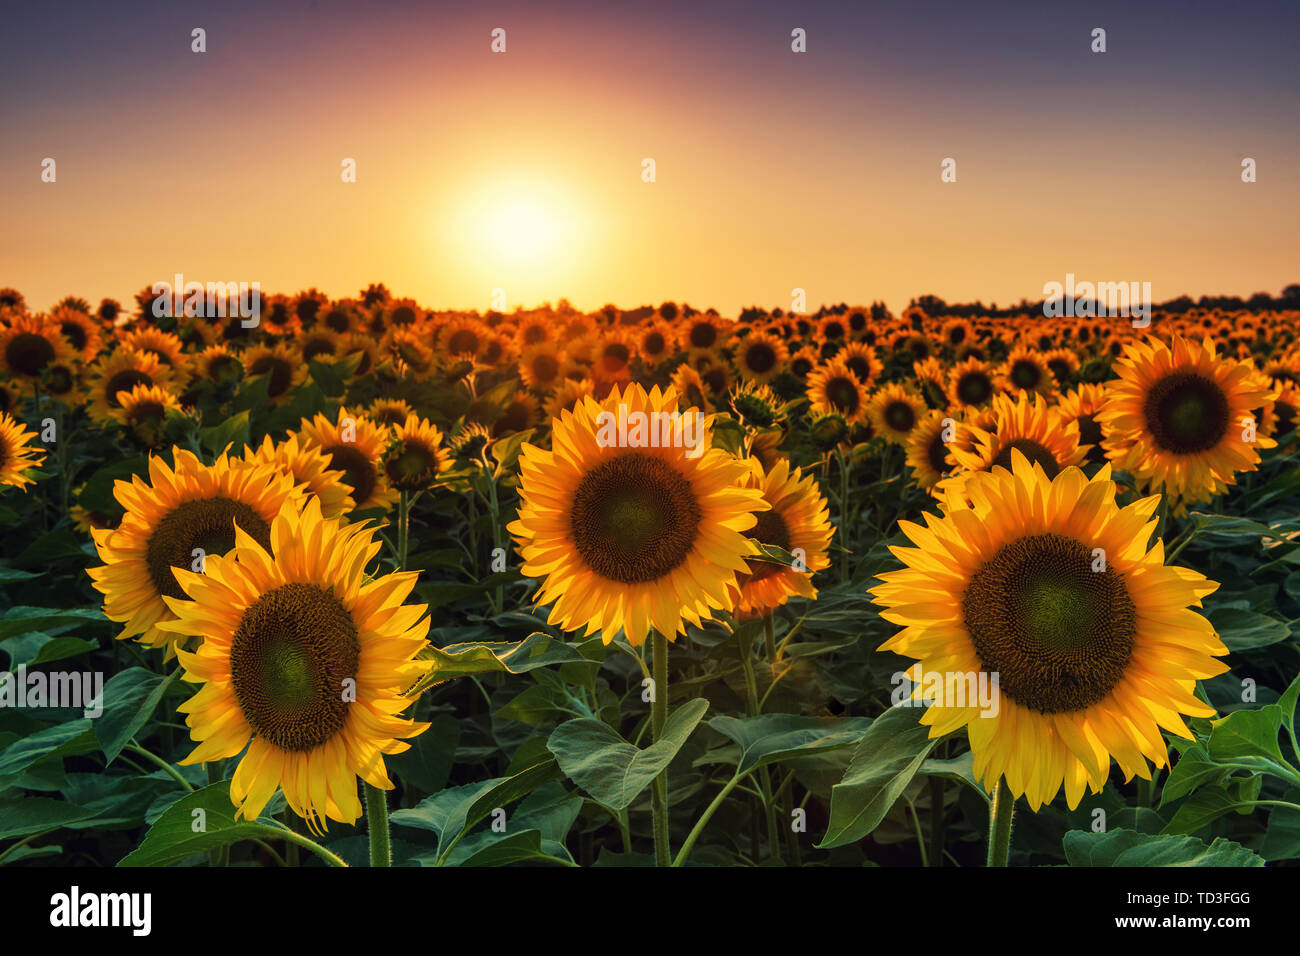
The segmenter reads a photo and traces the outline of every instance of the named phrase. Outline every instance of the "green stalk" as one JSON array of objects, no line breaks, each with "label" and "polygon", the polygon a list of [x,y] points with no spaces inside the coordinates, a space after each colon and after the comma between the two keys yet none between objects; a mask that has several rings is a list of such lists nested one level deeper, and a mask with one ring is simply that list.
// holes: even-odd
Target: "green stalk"
[{"label": "green stalk", "polygon": [[398,510],[397,547],[398,571],[406,570],[409,542],[409,522],[410,496],[408,490],[401,490],[399,494]]},{"label": "green stalk", "polygon": [[[652,632],[653,697],[651,715],[652,740],[656,742],[661,739],[667,718],[668,700],[667,655],[668,657],[667,639],[656,630]],[[652,782],[652,807],[656,865],[661,866],[670,866],[671,856],[669,841],[667,766]]]},{"label": "green stalk", "polygon": [[391,851],[386,792],[366,782],[364,786],[366,802],[366,816],[369,833],[370,865],[374,867],[391,867]]},{"label": "green stalk", "polygon": [[987,867],[1006,867],[1008,863],[1014,807],[1014,798],[1009,792],[1003,779],[999,779],[993,790],[990,811],[990,824],[988,846]]},{"label": "green stalk", "polygon": [[[782,860],[775,813],[775,805],[771,795],[770,777],[767,766],[759,767],[758,776],[759,788],[762,798],[760,802],[765,817],[770,856],[777,861]],[[745,681],[748,713],[751,717],[760,714],[755,675],[752,660],[752,649],[742,630],[737,630],[736,635]]]}]

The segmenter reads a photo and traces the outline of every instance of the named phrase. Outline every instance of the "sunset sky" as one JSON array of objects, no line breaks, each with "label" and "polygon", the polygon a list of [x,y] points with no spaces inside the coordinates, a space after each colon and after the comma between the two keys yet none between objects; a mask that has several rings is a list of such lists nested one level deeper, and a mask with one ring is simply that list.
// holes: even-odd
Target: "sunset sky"
[{"label": "sunset sky", "polygon": [[[1049,280],[1150,281],[1157,302],[1182,294],[1276,292],[1300,277],[1300,70],[1295,69],[1298,3],[1055,4],[896,3],[892,4],[699,3],[585,4],[319,3],[5,4],[0,92],[0,285],[16,286],[38,310],[69,294],[123,300],[155,280],[258,281],[267,293],[315,287],[342,297],[377,281],[432,308],[488,308],[492,289],[504,288],[508,308],[567,297],[581,308],[679,301],[732,314],[748,304],[788,307],[792,288],[807,289],[808,305],[883,299],[897,311],[919,293],[989,303],[1038,298]],[[1092,28],[1106,28],[1108,53],[1090,52]],[[792,28],[807,30],[807,54],[790,52]],[[1241,182],[1242,158],[1258,161],[1258,183]],[[207,30],[207,53],[190,52],[192,28]],[[489,52],[494,27],[506,29],[507,53]],[[943,158],[956,159],[957,183],[939,181]],[[57,183],[40,181],[42,158],[56,159]],[[343,158],[356,159],[357,183],[340,181]],[[657,182],[642,182],[643,158],[655,159]]]}]

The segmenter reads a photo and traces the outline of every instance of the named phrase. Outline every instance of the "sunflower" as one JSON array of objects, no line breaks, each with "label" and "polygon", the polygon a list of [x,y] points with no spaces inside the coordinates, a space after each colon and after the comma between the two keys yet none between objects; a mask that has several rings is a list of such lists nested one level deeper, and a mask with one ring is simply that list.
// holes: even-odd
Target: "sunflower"
[{"label": "sunflower", "polygon": [[832,532],[826,498],[820,494],[814,477],[791,467],[787,459],[781,458],[767,470],[757,458],[750,458],[750,471],[741,482],[742,487],[759,489],[770,510],[757,512],[755,525],[745,536],[762,544],[774,545],[793,555],[801,565],[798,569],[769,562],[748,561],[749,573],[738,575],[732,598],[737,618],[744,619],[766,615],[795,595],[815,600],[817,592],[812,583],[813,573],[829,566],[828,550]]},{"label": "sunflower", "polygon": [[680,327],[680,348],[687,353],[693,365],[699,359],[716,357],[724,339],[724,321],[718,316],[711,313],[700,313],[683,322]]},{"label": "sunflower", "polygon": [[304,365],[314,360],[332,363],[340,356],[342,348],[342,335],[325,324],[320,324],[299,334],[295,342]]},{"label": "sunflower", "polygon": [[682,411],[694,407],[707,409],[715,406],[709,401],[709,392],[700,376],[699,372],[688,363],[683,363],[675,369],[671,377],[671,386],[678,396]]},{"label": "sunflower", "polygon": [[1254,411],[1274,398],[1269,386],[1248,362],[1216,356],[1212,341],[1207,337],[1201,343],[1176,335],[1170,346],[1157,340],[1130,344],[1115,365],[1119,378],[1107,384],[1107,405],[1095,416],[1107,436],[1103,446],[1114,465],[1134,475],[1141,487],[1165,491],[1177,515],[1184,513],[1188,504],[1207,500],[1235,482],[1235,472],[1255,470],[1260,460],[1258,449],[1275,447],[1274,441],[1247,424],[1254,421]]},{"label": "sunflower", "polygon": [[308,368],[298,352],[289,343],[280,343],[257,345],[249,348],[242,353],[246,377],[265,376],[267,395],[272,404],[281,404],[288,401],[292,390],[306,380]]},{"label": "sunflower", "polygon": [[470,422],[459,427],[448,439],[449,450],[455,459],[462,462],[477,461],[482,458],[488,447],[493,441],[491,433],[484,425]]},{"label": "sunflower", "polygon": [[430,488],[436,480],[439,472],[448,468],[449,456],[443,445],[443,435],[436,426],[412,412],[402,425],[394,427],[392,441],[384,457],[384,466],[391,486],[401,491],[416,492]]},{"label": "sunflower", "polygon": [[171,369],[164,365],[155,354],[136,350],[128,347],[120,347],[109,355],[103,357],[90,369],[89,410],[92,419],[101,423],[112,421],[113,410],[118,407],[117,397],[120,392],[129,391],[137,385],[157,385],[167,387],[171,382]]},{"label": "sunflower", "polygon": [[876,434],[894,444],[905,446],[916,427],[928,410],[924,400],[909,387],[898,383],[892,383],[879,388],[870,398],[865,409],[867,420],[871,423]]},{"label": "sunflower", "polygon": [[805,379],[818,367],[819,359],[816,350],[813,346],[805,345],[790,355],[788,362],[788,370],[798,379]]},{"label": "sunflower", "polygon": [[813,417],[832,413],[840,414],[849,423],[865,421],[867,396],[863,383],[842,361],[833,358],[810,373],[807,380],[807,393],[810,404],[809,412]]},{"label": "sunflower", "polygon": [[460,317],[443,326],[439,333],[438,342],[439,351],[444,357],[453,359],[462,357],[477,358],[481,353],[486,343],[487,329],[476,318]]},{"label": "sunflower", "polygon": [[726,397],[732,386],[733,376],[730,365],[722,361],[707,360],[696,368],[700,380],[714,407],[722,407],[726,401]]},{"label": "sunflower", "polygon": [[37,435],[7,413],[0,412],[0,485],[22,488],[35,481],[24,472],[41,465],[45,458],[45,450],[36,448],[32,441]]},{"label": "sunflower", "polygon": [[739,341],[735,349],[734,361],[740,377],[746,381],[760,384],[769,382],[783,370],[788,359],[788,351],[784,342],[776,336],[762,330],[755,330]]},{"label": "sunflower", "polygon": [[94,542],[103,565],[88,572],[96,589],[105,596],[104,613],[111,620],[124,625],[119,640],[135,636],[143,643],[163,647],[176,639],[157,625],[174,617],[162,598],[185,598],[172,571],[176,568],[205,567],[209,556],[227,553],[234,545],[236,523],[269,547],[269,526],[285,501],[297,495],[292,478],[275,468],[222,456],[209,467],[186,449],[175,448],[173,468],[160,457],[150,456],[148,482],[139,476],[115,484],[115,496],[126,512],[118,529],[93,530]]},{"label": "sunflower", "polygon": [[0,369],[9,375],[36,384],[51,365],[71,361],[74,351],[56,323],[44,315],[26,315],[9,313],[0,330]]},{"label": "sunflower", "polygon": [[645,370],[652,371],[668,360],[674,352],[675,340],[670,324],[663,322],[654,322],[638,331],[635,340],[637,353]]},{"label": "sunflower", "polygon": [[183,344],[177,335],[154,328],[142,328],[137,330],[123,333],[119,339],[119,346],[133,349],[155,355],[161,363],[171,369],[178,369],[184,366]]},{"label": "sunflower", "polygon": [[551,343],[545,343],[527,348],[521,354],[517,365],[520,378],[525,386],[546,394],[558,387],[565,379],[570,367],[564,352],[559,350]]},{"label": "sunflower", "polygon": [[290,308],[293,315],[303,328],[310,328],[315,324],[318,314],[328,301],[328,297],[313,288],[299,293],[291,299]]},{"label": "sunflower", "polygon": [[1080,445],[1085,452],[1087,463],[1100,465],[1107,460],[1102,445],[1102,430],[1096,419],[1096,415],[1104,406],[1106,399],[1106,390],[1102,385],[1085,383],[1062,395],[1056,407],[1063,420],[1075,422],[1078,428]]},{"label": "sunflower", "polygon": [[491,425],[491,433],[495,438],[523,431],[539,424],[541,419],[541,409],[537,398],[528,391],[517,391],[506,405],[501,415]]},{"label": "sunflower", "polygon": [[365,409],[365,414],[374,421],[383,425],[394,426],[401,426],[410,415],[414,413],[414,409],[404,400],[391,398],[377,398]]},{"label": "sunflower", "polygon": [[590,379],[585,378],[581,379],[565,378],[558,386],[555,391],[546,398],[543,408],[543,420],[548,423],[561,417],[563,411],[571,411],[585,396],[594,394],[594,386]]},{"label": "sunflower", "polygon": [[236,757],[248,747],[231,780],[230,795],[240,817],[255,820],[279,788],[290,807],[316,831],[332,820],[351,825],[363,814],[357,791],[357,777],[380,789],[392,789],[382,757],[409,749],[404,740],[420,734],[430,725],[399,716],[412,702],[405,694],[432,666],[414,658],[427,643],[426,605],[403,605],[417,579],[415,572],[367,576],[364,568],[382,547],[367,526],[322,517],[318,498],[310,497],[302,509],[290,502],[273,520],[267,536],[274,544],[274,558],[264,542],[240,528],[232,556],[209,558],[204,574],[177,571],[185,600],[169,597],[166,603],[175,617],[164,625],[170,636],[203,635],[196,652],[178,651],[185,680],[203,685],[181,708],[197,746],[181,764],[195,764]]},{"label": "sunflower", "polygon": [[326,328],[338,335],[345,335],[354,331],[360,326],[360,313],[355,302],[348,300],[341,300],[324,309],[319,316],[319,324],[322,328]]},{"label": "sunflower", "polygon": [[970,322],[962,318],[954,318],[945,322],[941,328],[940,341],[946,346],[955,350],[970,343],[975,336]]},{"label": "sunflower", "polygon": [[994,424],[992,430],[973,424],[967,424],[968,438],[950,443],[950,455],[958,466],[958,472],[940,484],[943,488],[959,486],[970,472],[987,472],[995,466],[1009,467],[1013,452],[1019,451],[1053,478],[1066,467],[1081,464],[1086,453],[1079,445],[1079,431],[1076,422],[1063,420],[1055,407],[1049,406],[1043,396],[1021,391],[1016,399],[1003,395],[997,396],[991,408]]},{"label": "sunflower", "polygon": [[1057,348],[1044,353],[1042,357],[1043,361],[1051,371],[1058,388],[1067,388],[1073,381],[1080,368],[1081,363],[1077,352],[1070,348]]},{"label": "sunflower", "polygon": [[986,362],[973,358],[969,358],[954,366],[949,372],[946,384],[946,392],[951,405],[960,409],[984,407],[988,405],[997,393],[997,387],[992,367]]},{"label": "sunflower", "polygon": [[545,314],[529,315],[521,321],[515,331],[516,339],[521,351],[548,343],[554,340],[552,329],[553,320]]},{"label": "sunflower", "polygon": [[[712,445],[705,413],[694,407],[677,417],[678,397],[674,389],[647,391],[635,384],[622,391],[615,389],[602,404],[590,398],[553,424],[552,451],[525,442],[520,455],[519,518],[508,526],[523,559],[523,574],[544,579],[537,593],[537,603],[553,603],[548,622],[569,631],[585,627],[587,635],[598,631],[607,645],[621,628],[632,645],[640,645],[652,628],[670,640],[727,607],[729,590],[736,586],[736,573],[749,571],[743,557],[757,553],[755,544],[743,534],[756,525],[754,513],[769,508],[758,489],[738,486],[750,466]],[[695,436],[699,444],[671,441],[642,445],[621,444],[609,434],[608,415],[617,418],[622,410],[629,421],[664,422],[675,418],[682,436]]]},{"label": "sunflower", "polygon": [[160,386],[139,384],[128,390],[120,391],[117,396],[118,405],[111,413],[111,418],[124,428],[132,432],[141,443],[150,448],[157,448],[165,443],[168,409],[184,415],[181,405],[174,393]]},{"label": "sunflower", "polygon": [[391,426],[381,425],[363,415],[351,412],[343,405],[333,420],[319,412],[311,421],[303,420],[298,431],[304,444],[318,447],[330,460],[330,468],[344,472],[344,480],[352,489],[357,511],[381,507],[387,512],[397,500],[398,494],[389,487],[381,462],[391,434]]},{"label": "sunflower", "polygon": [[[403,363],[417,374],[424,374],[433,366],[435,358],[433,350],[427,345],[428,331],[414,326],[395,326],[386,334],[384,346],[394,359]],[[458,361],[466,356],[443,355],[439,357],[447,361]]]},{"label": "sunflower", "polygon": [[935,738],[966,726],[976,774],[988,790],[1002,778],[1014,797],[1025,796],[1033,810],[1052,800],[1063,786],[1070,809],[1077,807],[1086,787],[1100,793],[1113,758],[1127,777],[1151,778],[1148,760],[1158,768],[1169,764],[1162,729],[1190,739],[1182,715],[1209,717],[1215,712],[1194,696],[1196,681],[1227,670],[1216,658],[1228,653],[1211,624],[1192,608],[1218,587],[1193,570],[1166,566],[1162,542],[1148,548],[1158,495],[1119,508],[1107,465],[1091,480],[1072,466],[1052,478],[1016,450],[1010,467],[969,477],[962,494],[948,494],[938,517],[925,513],[925,527],[903,520],[899,526],[917,548],[891,548],[905,568],[878,576],[885,582],[870,591],[884,619],[904,628],[879,648],[918,660],[907,676],[918,683],[923,673],[959,676],[998,675],[996,709],[991,712],[956,695],[945,700],[932,683],[922,682],[912,696],[933,701],[921,718]]},{"label": "sunflower", "polygon": [[88,314],[65,306],[56,308],[50,315],[50,322],[57,326],[79,357],[86,362],[94,361],[102,346],[102,335],[100,324]]},{"label": "sunflower", "polygon": [[786,406],[769,386],[747,381],[741,383],[731,391],[729,402],[731,410],[742,423],[755,428],[769,428],[784,423],[787,416]]},{"label": "sunflower", "polygon": [[926,413],[910,434],[906,443],[906,462],[912,468],[915,481],[918,486],[925,489],[933,488],[954,467],[948,456],[948,445],[956,433],[956,423],[945,411],[934,409]]},{"label": "sunflower", "polygon": [[269,435],[264,437],[262,445],[255,451],[250,447],[245,449],[243,458],[251,463],[269,465],[290,476],[300,492],[313,495],[320,499],[322,515],[327,518],[339,517],[356,509],[351,486],[344,481],[344,472],[331,467],[331,459],[317,447],[304,444],[296,434],[290,434],[284,442],[275,443]]},{"label": "sunflower", "polygon": [[1056,389],[1056,380],[1044,357],[1034,350],[1026,346],[1017,346],[1008,355],[999,375],[999,386],[1011,393],[1021,390],[1047,395],[1052,394]]},{"label": "sunflower", "polygon": [[206,348],[191,358],[190,369],[194,380],[210,381],[217,384],[226,384],[239,381],[244,373],[243,361],[225,344],[216,344]]}]

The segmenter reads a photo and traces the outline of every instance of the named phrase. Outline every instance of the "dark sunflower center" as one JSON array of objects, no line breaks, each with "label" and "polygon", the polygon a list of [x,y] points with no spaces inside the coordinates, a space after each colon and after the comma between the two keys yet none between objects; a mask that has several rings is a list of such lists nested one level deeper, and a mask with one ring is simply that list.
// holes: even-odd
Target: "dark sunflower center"
[{"label": "dark sunflower center", "polygon": [[426,445],[417,441],[404,441],[387,459],[385,465],[386,471],[393,485],[399,489],[414,490],[422,489],[430,483],[436,470],[436,456]]},{"label": "dark sunflower center", "polygon": [[666,344],[665,339],[661,333],[655,332],[650,334],[643,340],[642,347],[643,352],[649,355],[653,356],[661,354],[665,350]]},{"label": "dark sunflower center", "polygon": [[988,401],[993,391],[993,385],[991,379],[984,372],[967,372],[959,378],[956,391],[959,399],[963,404],[976,406],[981,405]]},{"label": "dark sunflower center", "polygon": [[159,594],[179,599],[187,598],[172,572],[173,566],[193,570],[196,558],[195,549],[201,549],[203,556],[225,556],[235,545],[235,523],[269,551],[270,547],[269,526],[248,504],[223,497],[191,500],[181,503],[160,520],[149,538],[146,550],[146,561],[154,584]]},{"label": "dark sunflower center", "polygon": [[1183,371],[1167,375],[1150,388],[1143,406],[1143,413],[1148,427],[1155,441],[1162,449],[1178,454],[1190,454],[1210,449],[1216,445],[1228,429],[1230,413],[1227,397],[1215,382],[1196,373]]},{"label": "dark sunflower center", "polygon": [[1010,379],[1017,387],[1025,389],[1036,389],[1042,379],[1042,370],[1036,363],[1023,359],[1013,363],[1010,373]]},{"label": "dark sunflower center", "polygon": [[585,474],[574,495],[570,519],[576,549],[590,568],[606,579],[628,584],[659,580],[676,568],[691,554],[702,513],[689,480],[663,459],[637,452],[629,452],[602,461]]},{"label": "dark sunflower center", "polygon": [[984,670],[998,674],[1000,691],[1018,704],[1045,714],[1082,710],[1104,699],[1123,676],[1129,664],[1137,632],[1137,612],[1122,577],[1110,567],[1094,572],[1091,550],[1078,540],[1051,533],[1023,537],[1003,547],[973,575],[962,597],[963,620]]},{"label": "dark sunflower center", "polygon": [[341,470],[345,473],[343,480],[353,488],[353,497],[359,508],[372,496],[377,483],[376,467],[369,457],[352,443],[340,443],[325,448],[324,453],[330,456],[331,470]]},{"label": "dark sunflower center", "polygon": [[153,385],[152,377],[137,369],[129,368],[117,373],[110,378],[105,388],[105,397],[109,407],[119,407],[117,396],[120,391],[131,391],[138,385]]},{"label": "dark sunflower center", "polygon": [[335,352],[335,346],[333,342],[324,337],[311,340],[304,344],[302,351],[304,360],[309,361],[321,355],[333,355]]},{"label": "dark sunflower center", "polygon": [[527,327],[524,333],[523,340],[525,344],[538,344],[546,340],[547,334],[545,326],[536,324]]},{"label": "dark sunflower center", "polygon": [[843,338],[845,333],[843,325],[836,320],[835,322],[828,322],[824,327],[823,331],[824,337],[828,340],[837,340]]},{"label": "dark sunflower center", "polygon": [[44,337],[36,333],[24,332],[13,337],[6,347],[6,361],[9,366],[22,375],[37,376],[55,356],[55,347]]},{"label": "dark sunflower center", "polygon": [[863,381],[867,381],[870,377],[870,365],[867,359],[862,356],[858,355],[846,360],[846,365],[857,377]]},{"label": "dark sunflower center", "polygon": [[68,338],[75,348],[79,351],[85,347],[87,340],[85,329],[80,323],[74,321],[62,322],[60,328],[63,335]]},{"label": "dark sunflower center", "polygon": [[690,332],[689,337],[692,346],[698,348],[710,348],[717,340],[717,330],[711,323],[703,322],[693,326]]},{"label": "dark sunflower center", "polygon": [[860,332],[866,328],[867,319],[864,313],[860,312],[855,312],[850,315],[849,322],[850,328],[855,332]]},{"label": "dark sunflower center", "polygon": [[134,405],[128,417],[132,423],[158,424],[162,421],[165,415],[164,405],[154,401],[149,401]]},{"label": "dark sunflower center", "polygon": [[947,471],[949,467],[946,456],[947,452],[947,444],[943,439],[943,432],[941,430],[936,432],[928,444],[926,449],[928,462],[935,472],[942,475]]},{"label": "dark sunflower center", "polygon": [[230,658],[233,690],[242,713],[255,733],[282,750],[307,752],[333,739],[345,724],[348,706],[347,681],[357,678],[360,650],[357,629],[350,613],[332,592],[310,584],[290,583],[267,592],[245,610],[232,640]]},{"label": "dark sunflower center", "polygon": [[324,323],[336,332],[346,332],[350,326],[350,318],[347,312],[341,309],[333,309],[327,315]]},{"label": "dark sunflower center", "polygon": [[1040,464],[1048,478],[1055,478],[1061,469],[1052,452],[1037,441],[1025,438],[1017,438],[1006,444],[993,460],[992,466],[999,466],[1012,470],[1012,450],[1020,450],[1031,464]]},{"label": "dark sunflower center", "polygon": [[285,361],[274,356],[268,355],[257,359],[251,364],[250,371],[252,375],[269,374],[267,389],[268,396],[277,397],[283,394],[288,390],[292,377],[292,371],[290,365]]},{"label": "dark sunflower center", "polygon": [[391,318],[394,325],[407,325],[412,323],[415,318],[415,312],[410,306],[400,306],[393,310]]},{"label": "dark sunflower center", "polygon": [[910,432],[916,423],[916,414],[909,402],[895,401],[890,403],[884,408],[883,418],[890,428],[899,432]]},{"label": "dark sunflower center", "polygon": [[559,371],[559,364],[553,356],[546,354],[535,356],[532,363],[532,370],[535,378],[543,382],[553,381],[557,376]]},{"label": "dark sunflower center", "polygon": [[1077,422],[1080,434],[1080,445],[1090,445],[1087,455],[1087,460],[1094,464],[1103,464],[1106,460],[1106,454],[1101,444],[1102,436],[1101,427],[1090,413],[1078,417]]},{"label": "dark sunflower center", "polygon": [[842,377],[837,377],[829,380],[826,384],[826,395],[829,402],[836,410],[850,415],[857,411],[861,400],[860,392],[855,382]]},{"label": "dark sunflower center", "polygon": [[622,343],[612,343],[604,349],[603,355],[606,366],[612,369],[620,369],[627,364],[630,359],[630,351],[626,345]]},{"label": "dark sunflower center", "polygon": [[765,343],[756,343],[747,349],[745,355],[746,366],[749,370],[761,374],[770,370],[776,365],[776,352],[771,346]]},{"label": "dark sunflower center", "polygon": [[712,394],[719,395],[726,391],[727,383],[726,374],[724,370],[720,368],[712,368],[702,373],[701,378],[703,382],[709,389]]},{"label": "dark sunflower center", "polygon": [[448,346],[449,352],[454,355],[477,352],[479,340],[477,334],[471,330],[463,329],[454,333],[449,339]]}]

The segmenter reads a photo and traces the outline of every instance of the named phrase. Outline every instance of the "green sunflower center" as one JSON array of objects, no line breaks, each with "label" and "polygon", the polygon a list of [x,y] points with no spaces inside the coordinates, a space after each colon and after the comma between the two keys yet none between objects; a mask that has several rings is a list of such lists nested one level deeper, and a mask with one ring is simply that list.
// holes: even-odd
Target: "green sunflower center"
[{"label": "green sunflower center", "polygon": [[1104,699],[1122,678],[1130,662],[1137,634],[1137,612],[1123,579],[1112,567],[1095,572],[1091,549],[1077,540],[1053,533],[1026,536],[1004,546],[972,576],[962,597],[962,618],[984,670],[998,674],[1000,690],[1018,704],[1043,714],[1080,711]]},{"label": "green sunflower center", "polygon": [[330,741],[344,726],[351,697],[347,681],[355,681],[359,665],[360,648],[357,629],[350,613],[332,592],[310,584],[290,583],[265,593],[246,609],[232,639],[230,659],[233,692],[244,716],[256,734],[282,750],[304,752]]},{"label": "green sunflower center", "polygon": [[225,555],[235,546],[235,523],[269,551],[270,547],[269,525],[249,505],[229,498],[217,497],[183,502],[170,511],[160,520],[149,538],[146,549],[146,561],[152,581],[159,594],[185,600],[186,595],[175,579],[172,568],[193,569],[196,557],[194,549],[201,549],[203,556]]},{"label": "green sunflower center", "polygon": [[1229,428],[1230,412],[1227,397],[1217,383],[1194,372],[1183,371],[1167,375],[1152,386],[1143,405],[1144,418],[1155,441],[1160,448],[1176,454],[1190,454],[1214,448]]},{"label": "green sunflower center", "polygon": [[702,512],[689,480],[665,460],[638,452],[629,452],[604,460],[586,472],[575,492],[570,515],[571,528],[576,549],[590,568],[604,578],[627,584],[659,580],[683,563],[693,548]]}]

